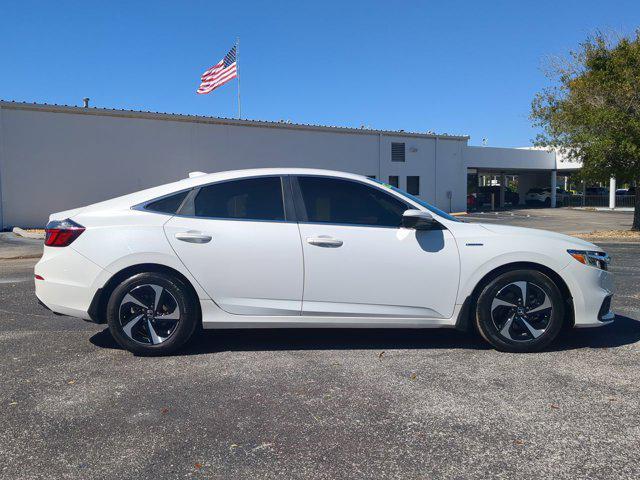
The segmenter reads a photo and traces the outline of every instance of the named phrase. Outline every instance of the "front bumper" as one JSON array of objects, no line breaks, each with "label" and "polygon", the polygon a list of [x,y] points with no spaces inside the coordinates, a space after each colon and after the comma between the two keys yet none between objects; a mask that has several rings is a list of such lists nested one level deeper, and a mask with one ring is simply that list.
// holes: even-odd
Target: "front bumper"
[{"label": "front bumper", "polygon": [[611,309],[611,300],[614,294],[613,277],[611,272],[582,264],[576,261],[571,261],[562,271],[562,275],[572,293],[575,323],[575,327],[582,328],[602,326],[612,322],[615,316]]},{"label": "front bumper", "polygon": [[614,319],[615,315],[611,310],[611,302],[614,295],[609,295],[604,299],[598,314],[598,320],[601,322],[609,322]]}]

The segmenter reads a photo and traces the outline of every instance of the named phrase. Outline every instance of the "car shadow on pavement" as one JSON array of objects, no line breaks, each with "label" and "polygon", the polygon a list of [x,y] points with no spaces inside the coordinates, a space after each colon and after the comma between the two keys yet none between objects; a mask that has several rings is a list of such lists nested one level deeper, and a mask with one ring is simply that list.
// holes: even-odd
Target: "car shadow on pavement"
[{"label": "car shadow on pavement", "polygon": [[[176,355],[195,355],[225,351],[261,351],[371,349],[485,349],[489,347],[477,337],[455,330],[445,329],[399,329],[395,330],[383,329],[305,329],[282,329],[235,329],[205,330],[198,332],[186,346],[176,353]],[[102,348],[120,349],[107,328],[89,338],[91,343]]]},{"label": "car shadow on pavement", "polygon": [[[476,335],[448,329],[253,329],[245,330],[206,330],[199,332],[190,343],[176,354],[179,355],[196,355],[228,351],[276,351],[299,350],[334,350],[447,349],[487,350],[492,348]],[[611,348],[640,342],[640,322],[624,316],[617,315],[613,324],[596,329],[573,329],[558,338],[549,350],[558,351],[585,348]],[[101,348],[120,349],[107,328],[89,338],[91,343]]]},{"label": "car shadow on pavement", "polygon": [[614,323],[601,327],[572,329],[564,333],[548,350],[555,351],[569,350],[583,348],[612,348],[636,343],[640,341],[640,321],[621,315],[616,315]]}]

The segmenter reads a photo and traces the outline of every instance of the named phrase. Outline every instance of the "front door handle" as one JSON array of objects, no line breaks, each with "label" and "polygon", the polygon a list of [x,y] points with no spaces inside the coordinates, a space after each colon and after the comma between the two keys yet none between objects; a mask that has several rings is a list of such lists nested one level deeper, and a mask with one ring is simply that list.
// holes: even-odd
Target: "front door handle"
[{"label": "front door handle", "polygon": [[343,245],[343,241],[329,236],[319,236],[317,237],[308,237],[306,242],[311,245],[324,247],[337,248]]},{"label": "front door handle", "polygon": [[175,234],[175,238],[185,242],[201,244],[210,242],[212,240],[212,236],[208,235],[198,232],[188,231],[190,232],[180,232]]}]

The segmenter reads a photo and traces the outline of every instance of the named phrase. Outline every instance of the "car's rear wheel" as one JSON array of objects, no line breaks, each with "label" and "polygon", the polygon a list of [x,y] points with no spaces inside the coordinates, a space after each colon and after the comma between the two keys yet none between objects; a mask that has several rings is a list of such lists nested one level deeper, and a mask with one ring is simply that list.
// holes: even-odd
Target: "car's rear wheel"
[{"label": "car's rear wheel", "polygon": [[111,294],[107,307],[107,318],[110,331],[117,342],[124,348],[136,354],[161,355],[172,353],[181,347],[190,339],[200,319],[197,299],[181,279],[161,272],[147,272],[136,274],[120,283]]},{"label": "car's rear wheel", "polygon": [[504,273],[495,278],[482,289],[477,302],[475,324],[481,335],[498,350],[510,352],[531,352],[543,349],[553,342],[562,329],[564,316],[564,305],[560,291],[554,282],[545,274],[536,270],[512,270]]}]

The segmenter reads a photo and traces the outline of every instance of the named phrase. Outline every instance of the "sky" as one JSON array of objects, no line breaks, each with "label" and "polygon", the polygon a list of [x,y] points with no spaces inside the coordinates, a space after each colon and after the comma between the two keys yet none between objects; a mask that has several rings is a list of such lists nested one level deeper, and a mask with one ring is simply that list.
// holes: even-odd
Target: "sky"
[{"label": "sky", "polygon": [[196,95],[201,73],[221,59],[239,36],[242,118],[385,129],[470,135],[470,144],[511,147],[530,145],[536,133],[528,117],[532,97],[549,83],[542,70],[549,57],[565,55],[596,30],[627,35],[640,26],[640,4],[639,0],[381,1],[190,1],[54,1],[0,0],[0,99],[31,102],[82,105],[82,97],[91,97],[91,106],[227,117],[237,117],[237,85],[234,81],[207,95]]}]

